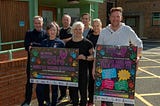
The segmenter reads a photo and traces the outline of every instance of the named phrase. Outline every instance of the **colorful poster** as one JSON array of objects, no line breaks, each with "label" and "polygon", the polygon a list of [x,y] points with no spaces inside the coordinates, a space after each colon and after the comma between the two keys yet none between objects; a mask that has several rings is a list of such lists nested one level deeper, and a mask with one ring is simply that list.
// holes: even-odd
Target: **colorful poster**
[{"label": "colorful poster", "polygon": [[137,47],[133,46],[132,47],[128,46],[119,46],[101,45],[97,45],[96,52],[96,58],[95,67],[96,65],[95,74],[95,86],[94,99],[100,101],[106,101],[122,103],[134,104],[135,83],[135,79],[137,67],[136,59],[137,57]]},{"label": "colorful poster", "polygon": [[77,49],[56,48],[54,48],[36,47],[35,47],[31,49],[30,56],[30,66],[31,74],[30,82],[33,83],[51,84],[55,85],[70,86],[78,87],[78,66],[79,68],[77,57],[79,53],[79,50]]}]

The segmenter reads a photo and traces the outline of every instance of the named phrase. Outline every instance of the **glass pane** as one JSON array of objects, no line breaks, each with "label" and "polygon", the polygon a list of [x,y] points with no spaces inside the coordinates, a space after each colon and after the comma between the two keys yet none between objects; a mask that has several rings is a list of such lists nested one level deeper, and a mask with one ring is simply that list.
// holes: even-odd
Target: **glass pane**
[{"label": "glass pane", "polygon": [[156,25],[154,26],[160,25],[160,12],[155,12],[153,13],[152,14],[152,25]]},{"label": "glass pane", "polygon": [[126,24],[132,27],[135,27],[136,25],[136,19],[134,18],[127,18],[126,20]]}]

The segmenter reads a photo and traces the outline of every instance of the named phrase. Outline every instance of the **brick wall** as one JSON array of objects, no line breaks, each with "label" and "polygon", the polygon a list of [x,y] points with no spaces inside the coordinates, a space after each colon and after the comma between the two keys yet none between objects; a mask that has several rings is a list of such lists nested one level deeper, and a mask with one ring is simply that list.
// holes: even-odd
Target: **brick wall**
[{"label": "brick wall", "polygon": [[98,14],[98,18],[100,18],[102,22],[102,26],[105,27],[106,25],[107,16],[106,18],[107,15],[106,12],[107,14],[106,6],[107,8],[106,3],[106,1],[103,2],[105,3],[101,3],[100,2],[99,7],[98,11],[99,9]]},{"label": "brick wall", "polygon": [[[142,14],[143,18],[142,20],[144,21],[141,25],[141,21],[140,23],[142,28],[143,28],[142,33],[143,31],[143,37],[145,37],[153,39],[160,39],[160,35],[159,37],[160,33],[159,26],[152,26],[152,12],[159,12],[160,10],[160,0],[132,0],[134,1],[128,0],[118,0],[118,6],[122,6],[124,10],[124,13],[130,13],[128,12],[135,14],[133,13],[137,13]],[[131,15],[132,17],[132,14]]]},{"label": "brick wall", "polygon": [[[0,106],[9,106],[20,105],[24,100],[24,96],[26,80],[26,72],[25,74],[26,67],[26,63],[27,61],[26,57],[24,58],[15,59],[11,61],[6,61],[0,62]],[[35,99],[35,93],[34,91],[34,96],[33,96]],[[35,85],[34,88],[35,90]]]}]

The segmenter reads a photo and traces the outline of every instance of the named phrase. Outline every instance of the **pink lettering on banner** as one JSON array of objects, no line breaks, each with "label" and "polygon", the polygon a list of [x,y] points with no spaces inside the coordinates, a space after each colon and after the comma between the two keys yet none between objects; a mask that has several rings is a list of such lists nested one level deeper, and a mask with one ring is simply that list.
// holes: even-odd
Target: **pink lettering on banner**
[{"label": "pink lettering on banner", "polygon": [[42,69],[41,66],[42,65],[33,65],[33,69]]},{"label": "pink lettering on banner", "polygon": [[101,67],[106,68],[113,68],[114,66],[113,67],[114,63],[114,60],[108,59],[104,59],[100,60]]},{"label": "pink lettering on banner", "polygon": [[104,79],[106,80],[102,80],[102,84],[101,89],[104,90],[102,89],[107,89],[112,90],[114,87],[114,81],[109,79]]},{"label": "pink lettering on banner", "polygon": [[117,60],[119,59],[115,60],[115,67],[119,69],[123,69],[124,67],[124,60]]},{"label": "pink lettering on banner", "polygon": [[101,59],[100,62],[101,67],[106,68],[112,68],[125,69],[131,69],[132,63],[130,60],[126,60],[116,59]]},{"label": "pink lettering on banner", "polygon": [[55,70],[55,71],[59,70],[58,66],[47,66],[47,69],[50,70]]},{"label": "pink lettering on banner", "polygon": [[54,55],[53,57],[51,52],[40,52],[40,58],[54,58]]},{"label": "pink lettering on banner", "polygon": [[50,55],[51,57],[52,53],[53,52],[40,52],[40,55]]},{"label": "pink lettering on banner", "polygon": [[66,50],[60,50],[59,54],[61,59],[66,59],[66,58],[68,54]]},{"label": "pink lettering on banner", "polygon": [[65,66],[62,66],[58,68],[60,69],[58,70],[70,71],[75,71],[75,68],[73,67],[66,66],[68,67]]},{"label": "pink lettering on banner", "polygon": [[64,65],[65,64],[64,59],[61,58],[61,56],[57,56],[57,63],[56,61],[57,65]]},{"label": "pink lettering on banner", "polygon": [[56,65],[56,58],[50,58],[47,60],[47,64],[50,65]]},{"label": "pink lettering on banner", "polygon": [[131,69],[132,68],[131,65],[132,67],[132,62],[129,60],[125,60],[125,68],[127,69]]},{"label": "pink lettering on banner", "polygon": [[46,66],[42,66],[42,70],[46,70]]},{"label": "pink lettering on banner", "polygon": [[114,57],[121,58],[125,57],[127,52],[127,48],[123,47],[118,48],[120,49],[114,48],[106,48],[106,52],[109,56]]}]

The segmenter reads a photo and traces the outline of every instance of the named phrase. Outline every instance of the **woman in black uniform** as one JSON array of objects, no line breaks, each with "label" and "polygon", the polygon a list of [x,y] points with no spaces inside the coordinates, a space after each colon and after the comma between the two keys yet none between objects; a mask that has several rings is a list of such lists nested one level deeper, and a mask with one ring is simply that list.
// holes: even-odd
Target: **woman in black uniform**
[{"label": "woman in black uniform", "polygon": [[[92,42],[94,46],[95,49],[96,45],[100,32],[102,29],[102,23],[100,19],[96,18],[97,19],[93,19],[93,25],[92,23],[93,31],[93,32],[88,35],[87,36],[86,38]],[[92,75],[93,61],[89,61],[88,63],[89,73],[89,78],[88,91],[88,95],[89,99],[88,104],[87,106],[93,106],[94,103],[93,102],[94,88],[94,80]]]},{"label": "woman in black uniform", "polygon": [[78,48],[79,50],[79,55],[77,59],[79,59],[79,71],[78,69],[79,75],[79,80],[78,84],[79,84],[78,88],[76,87],[69,87],[70,94],[71,98],[73,98],[72,100],[73,106],[78,106],[79,99],[78,95],[78,91],[79,89],[81,98],[80,102],[80,106],[86,106],[87,102],[87,84],[88,80],[87,75],[87,64],[88,62],[86,61],[90,61],[93,60],[93,45],[90,41],[83,37],[84,24],[83,23],[78,21],[74,23],[71,30],[72,34],[72,39],[67,42],[66,44],[66,48]]}]

